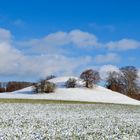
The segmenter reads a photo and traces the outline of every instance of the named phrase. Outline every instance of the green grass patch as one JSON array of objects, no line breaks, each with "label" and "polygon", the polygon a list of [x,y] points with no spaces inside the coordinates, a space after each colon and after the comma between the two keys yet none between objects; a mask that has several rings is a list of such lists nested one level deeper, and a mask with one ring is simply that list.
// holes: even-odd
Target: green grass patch
[{"label": "green grass patch", "polygon": [[12,99],[7,98],[9,99],[3,98],[1,98],[0,101],[0,103],[22,103],[37,104],[95,104],[110,105],[114,105],[112,104],[116,105],[131,106],[139,106],[137,105],[121,104],[109,103],[95,102],[80,101],[75,101],[61,100],[55,100],[41,99],[14,99],[10,98]]},{"label": "green grass patch", "polygon": [[41,99],[9,99],[3,98],[5,99],[0,99],[0,103],[32,103],[47,104],[84,104],[82,103],[89,104],[95,104],[95,102],[91,102],[81,101],[73,101],[59,100],[55,100]]}]

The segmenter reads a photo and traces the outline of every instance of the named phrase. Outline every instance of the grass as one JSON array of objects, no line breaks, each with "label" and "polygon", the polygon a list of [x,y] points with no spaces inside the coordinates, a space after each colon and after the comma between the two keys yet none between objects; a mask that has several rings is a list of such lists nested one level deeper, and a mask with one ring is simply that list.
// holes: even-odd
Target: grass
[{"label": "grass", "polygon": [[31,103],[46,104],[84,104],[82,103],[87,104],[95,104],[95,102],[91,102],[81,101],[73,101],[59,100],[54,100],[40,99],[11,99],[1,98],[0,101],[0,103]]},{"label": "grass", "polygon": [[0,103],[22,103],[37,104],[95,104],[110,105],[114,105],[112,104],[116,105],[131,106],[135,106],[139,107],[139,105],[135,105],[123,104],[107,103],[98,102],[94,102],[80,101],[75,101],[61,100],[55,100],[41,99],[14,99],[10,98],[12,99],[1,98],[0,101]]}]

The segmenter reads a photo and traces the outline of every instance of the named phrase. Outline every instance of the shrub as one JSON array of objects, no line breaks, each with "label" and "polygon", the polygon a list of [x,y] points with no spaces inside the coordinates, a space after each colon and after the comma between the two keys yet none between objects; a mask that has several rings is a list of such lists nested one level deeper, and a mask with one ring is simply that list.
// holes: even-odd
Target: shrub
[{"label": "shrub", "polygon": [[76,86],[76,82],[77,80],[73,78],[70,78],[66,81],[65,86],[68,88],[75,88]]},{"label": "shrub", "polygon": [[84,80],[85,84],[85,87],[90,88],[91,88],[97,84],[100,80],[100,76],[98,71],[90,69],[89,70],[85,70],[85,71],[81,73],[80,78]]},{"label": "shrub", "polygon": [[35,92],[38,93],[50,93],[55,91],[55,89],[56,85],[53,83],[46,80],[41,80],[41,81],[33,86]]}]

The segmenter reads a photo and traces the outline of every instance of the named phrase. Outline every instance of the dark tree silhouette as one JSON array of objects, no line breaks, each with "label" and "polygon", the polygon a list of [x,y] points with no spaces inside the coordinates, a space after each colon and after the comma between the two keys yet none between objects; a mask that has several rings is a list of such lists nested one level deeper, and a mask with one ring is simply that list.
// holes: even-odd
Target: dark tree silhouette
[{"label": "dark tree silhouette", "polygon": [[3,85],[6,85],[2,82],[0,82],[0,94],[2,92],[6,92],[6,87]]},{"label": "dark tree silhouette", "polygon": [[123,93],[126,94],[130,95],[131,94],[138,94],[140,89],[138,83],[138,71],[136,67],[132,66],[125,66],[127,67],[123,67],[120,69],[123,74],[123,80],[124,88]]},{"label": "dark tree silhouette", "polygon": [[106,87],[109,89],[114,90],[112,91],[122,92],[124,87],[123,81],[123,77],[121,73],[119,72],[118,72],[112,71],[114,72],[110,72],[109,71],[108,76],[106,80]]},{"label": "dark tree silhouette", "polygon": [[98,71],[90,69],[86,70],[85,71],[81,73],[80,78],[84,80],[85,84],[85,87],[90,88],[91,88],[97,84],[100,80],[100,76]]},{"label": "dark tree silhouette", "polygon": [[6,91],[9,92],[10,92],[22,89],[33,85],[33,83],[29,82],[22,82],[12,81],[7,83]]},{"label": "dark tree silhouette", "polygon": [[113,72],[109,73],[109,74],[106,81],[107,85],[106,83],[106,87],[112,90],[120,92],[126,95],[130,95],[139,94],[140,90],[140,88],[138,84],[138,70],[133,66],[128,66],[120,68],[120,72],[119,73],[115,72]]}]

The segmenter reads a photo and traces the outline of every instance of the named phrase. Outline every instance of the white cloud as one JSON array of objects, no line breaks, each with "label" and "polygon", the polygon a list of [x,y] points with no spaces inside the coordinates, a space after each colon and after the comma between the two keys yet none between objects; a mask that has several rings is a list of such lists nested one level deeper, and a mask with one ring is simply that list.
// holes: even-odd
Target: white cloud
[{"label": "white cloud", "polygon": [[116,50],[114,51],[118,50],[122,51],[134,49],[140,48],[140,42],[135,40],[129,39],[121,39],[123,40],[116,41],[112,41],[106,44],[106,47],[110,50]]},{"label": "white cloud", "polygon": [[[43,77],[50,74],[54,74],[63,73],[63,75],[68,74],[72,74],[78,67],[86,64],[90,62],[90,58],[88,57],[78,57],[76,58],[64,56],[60,54],[49,54],[47,53],[44,55],[29,56],[25,54],[22,53],[22,52],[11,45],[11,42],[8,41],[11,40],[11,34],[9,31],[5,30],[1,30],[1,34],[5,35],[4,39],[2,35],[0,35],[2,41],[0,43],[0,75],[3,76],[13,75],[20,76],[24,76],[29,77],[33,76],[38,77]],[[62,36],[64,35],[60,33]],[[61,36],[60,39],[61,41]]]},{"label": "white cloud", "polygon": [[[69,32],[58,32],[50,34],[45,37],[41,39],[33,39],[29,41],[24,42],[23,45],[26,46],[33,46],[30,48],[36,48],[42,50],[43,54],[42,56],[40,51],[37,55],[29,55],[25,54],[21,51],[13,46],[12,43],[13,42],[11,33],[8,30],[0,28],[0,76],[4,76],[13,75],[31,77],[42,77],[51,74],[57,74],[70,75],[85,68],[89,67],[93,67],[93,63],[94,64],[96,64],[94,67],[98,66],[98,64],[114,63],[119,62],[120,59],[118,55],[114,53],[110,53],[94,56],[86,56],[86,52],[83,56],[78,55],[74,57],[65,55],[60,52],[65,51],[65,47],[68,45],[72,44],[77,47],[82,48],[90,47],[92,48],[100,46],[99,48],[101,47],[101,43],[99,43],[97,38],[95,35],[85,32],[83,32],[79,30],[73,30]],[[118,68],[112,65],[106,65],[100,68],[100,72],[102,77],[105,77],[107,72],[111,70],[118,70]],[[44,52],[45,48],[47,50]],[[34,51],[32,50],[31,54]]]},{"label": "white cloud", "polygon": [[[31,77],[29,76],[43,77],[50,74],[54,74],[63,73],[64,75],[67,74],[72,74],[76,68],[77,68],[81,65],[83,65],[84,57],[80,57],[76,59],[74,58],[70,58],[65,56],[59,55],[50,55],[28,56],[24,55],[18,50],[12,47],[8,44],[4,43],[0,43],[0,75],[11,75],[24,76]],[[88,63],[88,60],[87,61]],[[86,61],[85,62],[86,64]]]},{"label": "white cloud", "polygon": [[80,30],[73,30],[69,32],[63,32],[61,31],[49,34],[46,36],[40,39],[32,39],[28,41],[21,42],[20,44],[24,46],[30,46],[34,49],[37,49],[37,51],[49,51],[51,50],[53,52],[52,50],[56,49],[60,49],[59,50],[64,46],[73,45],[77,47],[86,48],[92,48],[100,46],[100,44],[96,36],[87,32],[84,32]]},{"label": "white cloud", "polygon": [[98,40],[96,36],[87,32],[83,32],[79,30],[74,30],[69,33],[69,37],[72,43],[79,47],[97,47],[98,45]]},{"label": "white cloud", "polygon": [[10,74],[17,71],[15,71],[15,70],[17,66],[18,61],[19,61],[22,56],[19,51],[13,48],[12,48],[10,44],[5,42],[1,42],[3,43],[0,43],[0,74],[8,74],[6,75]]},{"label": "white cloud", "polygon": [[98,63],[116,63],[120,61],[120,56],[116,55],[118,54],[112,53],[107,53],[109,54],[101,55],[97,55],[94,59],[95,62]]},{"label": "white cloud", "polygon": [[100,42],[96,36],[95,35],[88,32],[84,32],[80,30],[73,30],[69,32],[63,32],[61,31],[49,34],[46,36],[40,39],[32,39],[28,41],[22,42],[21,41],[21,45],[25,46],[29,46],[38,51],[48,51],[53,52],[54,49],[60,49],[57,51],[63,51],[65,47],[66,48],[71,45],[85,49],[95,49],[93,48],[103,49],[107,48],[110,51],[123,51],[140,48],[140,42],[136,40],[130,39],[123,39],[116,41],[112,41],[105,43]]},{"label": "white cloud", "polygon": [[0,43],[0,75],[11,75],[24,76],[31,77],[29,76],[43,77],[50,74],[56,74],[63,73],[64,75],[67,74],[71,74],[75,71],[74,70],[78,68],[79,66],[84,64],[83,61],[87,62],[89,61],[88,59],[85,61],[84,57],[80,57],[76,59],[75,58],[71,58],[61,55],[46,55],[30,56],[24,55],[18,50],[6,43]]}]

